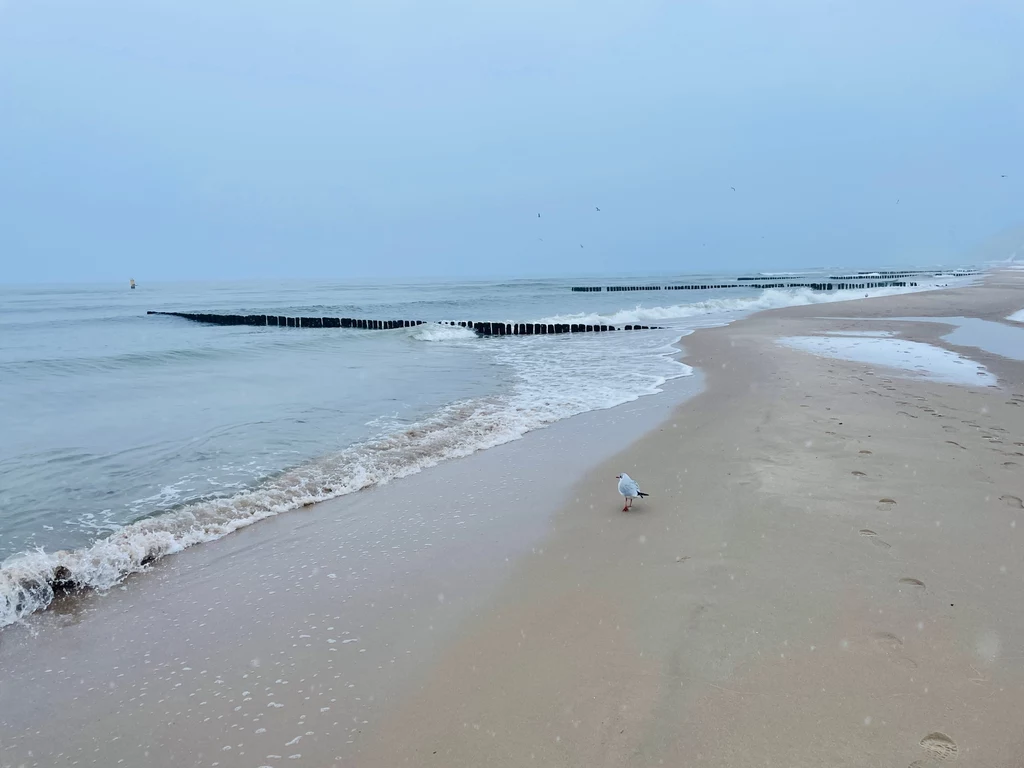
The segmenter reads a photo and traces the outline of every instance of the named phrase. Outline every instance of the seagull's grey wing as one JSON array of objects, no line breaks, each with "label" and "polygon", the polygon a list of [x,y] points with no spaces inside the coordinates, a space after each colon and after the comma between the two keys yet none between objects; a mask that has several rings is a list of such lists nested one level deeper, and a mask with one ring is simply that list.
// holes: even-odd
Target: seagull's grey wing
[{"label": "seagull's grey wing", "polygon": [[623,477],[619,484],[619,490],[622,495],[628,497],[636,497],[639,491],[638,484],[631,478],[627,477]]}]

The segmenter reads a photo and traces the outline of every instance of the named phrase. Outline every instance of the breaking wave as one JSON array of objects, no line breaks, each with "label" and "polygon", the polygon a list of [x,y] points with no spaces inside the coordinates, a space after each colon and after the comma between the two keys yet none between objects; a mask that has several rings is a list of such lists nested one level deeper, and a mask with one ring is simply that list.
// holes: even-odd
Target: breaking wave
[{"label": "breaking wave", "polygon": [[883,288],[829,292],[816,292],[809,289],[766,289],[757,297],[713,299],[691,303],[666,306],[646,307],[638,306],[633,309],[617,311],[609,314],[585,313],[556,315],[541,319],[537,322],[550,323],[620,324],[664,322],[704,315],[734,312],[753,312],[771,309],[854,300],[859,298],[887,296],[927,289],[926,287],[915,288]]},{"label": "breaking wave", "polygon": [[[507,394],[452,403],[417,423],[384,422],[379,436],[273,476],[257,486],[230,496],[205,499],[135,521],[81,549],[49,552],[39,549],[14,555],[0,565],[0,628],[47,607],[61,590],[108,589],[157,560],[201,543],[213,541],[266,518],[411,475],[442,462],[516,440],[528,432],[586,411],[608,408],[657,392],[668,379],[690,374],[692,369],[674,360],[676,333],[658,340],[651,337],[644,355],[637,355],[636,341],[582,346],[568,363],[561,345],[541,343],[530,351],[509,349],[499,354],[499,361],[515,372],[515,382]],[[471,330],[438,326],[419,329],[415,336],[430,340],[476,338]],[[633,367],[621,364],[620,356],[629,356]]]},{"label": "breaking wave", "polygon": [[437,324],[426,324],[428,325],[418,326],[412,337],[417,340],[430,342],[472,340],[477,338],[476,332],[460,326],[449,326]]}]

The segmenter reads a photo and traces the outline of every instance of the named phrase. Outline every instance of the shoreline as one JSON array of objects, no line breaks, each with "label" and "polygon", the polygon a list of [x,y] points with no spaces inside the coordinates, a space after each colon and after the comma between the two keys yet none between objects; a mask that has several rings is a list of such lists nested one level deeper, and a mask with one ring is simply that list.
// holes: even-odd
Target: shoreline
[{"label": "shoreline", "polygon": [[[934,436],[902,442],[924,430],[927,420],[907,418],[900,435],[879,437],[892,426],[889,388],[957,411],[994,393],[958,391],[946,384],[864,375],[864,365],[812,357],[763,343],[791,328],[855,325],[857,320],[821,320],[823,305],[772,310],[686,337],[684,361],[705,373],[705,391],[679,407],[667,408],[669,398],[644,398],[608,411],[597,411],[530,434],[551,438],[532,455],[537,478],[557,477],[565,490],[551,506],[561,505],[552,518],[531,514],[529,523],[509,513],[527,506],[501,454],[521,446],[519,461],[534,448],[529,437],[475,455],[474,488],[495,488],[503,496],[489,504],[489,527],[474,528],[455,550],[460,562],[422,561],[418,571],[382,557],[377,571],[364,559],[344,574],[326,541],[332,516],[346,507],[371,522],[371,505],[390,488],[412,512],[423,490],[461,482],[473,456],[364,494],[358,502],[312,510],[301,524],[293,514],[265,554],[277,565],[269,574],[252,572],[268,536],[230,536],[237,543],[216,556],[174,558],[139,584],[83,608],[64,629],[79,637],[45,635],[47,658],[28,661],[0,692],[0,725],[24,728],[57,717],[72,735],[10,741],[20,756],[31,746],[65,754],[88,739],[123,734],[100,755],[109,758],[148,759],[151,765],[217,761],[224,767],[295,754],[293,765],[427,764],[433,753],[451,765],[519,765],[531,758],[556,764],[654,764],[700,757],[701,764],[743,764],[767,753],[792,764],[881,764],[881,754],[910,760],[928,757],[916,742],[911,749],[886,732],[887,754],[863,720],[894,722],[882,695],[915,697],[938,720],[925,695],[894,675],[955,667],[952,649],[937,641],[929,648],[910,648],[913,626],[868,629],[874,603],[890,614],[960,590],[977,612],[991,609],[969,571],[978,564],[949,549],[949,541],[927,541],[926,510],[913,499],[918,480],[907,475],[881,479],[894,457],[919,453],[922,466],[942,486],[955,468],[928,469],[922,450],[933,451]],[[773,737],[756,744],[744,735],[783,716],[774,703],[797,698],[807,708],[814,679],[875,710],[853,723],[841,720],[833,696],[814,703],[836,727],[824,733],[796,720],[778,722],[775,733],[790,733],[789,751]],[[975,300],[986,288],[953,289],[842,303],[879,326],[886,316]],[[998,622],[984,614],[999,640],[993,657],[976,660],[993,680],[998,673],[1009,691],[985,691],[1007,711],[1020,704],[1020,674],[1004,667],[1022,618],[1013,611]],[[614,501],[614,484],[604,476],[625,469],[640,480],[653,497],[625,516]],[[124,711],[132,688],[96,693],[105,672],[125,675],[162,704],[159,711]],[[116,620],[115,648],[89,647],[84,669],[58,669],[52,658],[77,642],[97,643],[115,628],[101,625]],[[595,442],[635,427],[628,406],[650,405],[653,419],[619,455]],[[853,452],[866,438],[824,411],[829,398],[889,445],[870,454]],[[386,626],[406,647],[361,647],[342,632]],[[1021,387],[1020,365],[971,348],[957,349]],[[388,584],[392,605],[383,611],[359,602],[358,589],[375,578]],[[64,684],[90,705],[81,718],[51,709],[55,691]],[[907,575],[878,577],[879,564],[870,558],[905,555]],[[901,324],[908,339],[942,334],[935,324]],[[364,653],[330,671],[358,682],[327,677],[325,667],[346,649]],[[812,429],[817,457],[782,436]],[[925,545],[943,544],[944,564],[964,578],[950,581]],[[833,487],[867,505],[855,514],[823,486]],[[320,593],[340,582],[353,591],[343,601],[326,601]],[[1024,497],[1019,474],[1008,468],[1005,495]],[[346,728],[338,713],[347,706],[370,721]],[[950,734],[964,756],[977,748],[973,735]],[[887,511],[860,498],[870,482],[873,496],[897,502]],[[402,667],[386,685],[370,661]],[[1003,552],[1008,574],[1023,572],[1016,549]],[[237,647],[221,649],[225,629],[243,627]],[[943,614],[942,632],[954,636],[965,620]],[[992,402],[989,417],[1018,418],[1009,405]],[[901,530],[892,518],[893,508],[916,521],[914,530]],[[833,571],[838,563],[864,579],[849,584]],[[930,682],[932,689],[964,695],[949,679]],[[551,458],[573,451],[574,461],[554,472]],[[806,404],[787,391],[798,379],[809,394]],[[144,757],[143,742],[161,750],[163,764]],[[23,711],[11,716],[11,696],[20,686]],[[491,556],[505,546],[509,563],[494,569]],[[919,724],[905,718],[894,728],[902,738]],[[775,515],[750,518],[748,508],[766,505]],[[345,626],[336,615],[362,617],[363,627]],[[212,571],[228,589],[203,585]],[[246,653],[261,644],[271,655],[260,659]],[[793,507],[793,499],[813,499],[815,509]],[[804,472],[823,472],[831,478],[810,483]],[[417,534],[433,530],[440,517],[421,523]],[[858,480],[844,464],[872,470]],[[861,679],[876,679],[877,688],[864,693]],[[832,372],[878,380],[868,385]],[[592,432],[572,422],[590,416]],[[9,670],[13,651],[0,641]]]},{"label": "shoreline", "polygon": [[[609,410],[588,412],[532,432],[522,438],[353,495],[334,499],[242,529],[211,547],[194,547],[158,562],[113,591],[77,595],[0,632],[0,668],[6,669],[0,689],[0,732],[29,735],[32,724],[61,717],[60,733],[47,735],[48,754],[73,751],[89,728],[94,709],[110,705],[96,693],[115,683],[116,695],[143,702],[131,691],[165,689],[155,701],[170,707],[142,727],[134,714],[105,720],[128,762],[153,761],[146,744],[158,744],[180,761],[214,753],[165,725],[169,721],[199,714],[188,706],[202,690],[210,692],[204,705],[219,705],[217,719],[233,717],[252,685],[252,679],[289,680],[294,666],[308,669],[302,681],[327,676],[318,693],[330,700],[309,715],[328,718],[333,740],[351,718],[369,719],[392,691],[401,690],[474,612],[481,610],[515,563],[542,545],[551,517],[594,457],[613,455],[622,436],[632,441],[657,425],[673,407],[702,388],[702,375],[695,374],[668,381],[659,397],[643,397]],[[278,710],[287,687],[258,705],[279,719],[252,726],[272,738],[305,697]],[[57,716],[51,697],[40,695],[54,685],[76,707]],[[238,698],[216,701],[217,690],[204,687],[230,680]],[[251,754],[236,747],[236,755],[218,755],[221,765],[234,756],[244,765]],[[560,457],[565,474],[545,473],[552,457]],[[530,489],[521,486],[523,472],[538,476]],[[313,610],[331,621],[310,623]],[[176,696],[184,677],[189,695]]]},{"label": "shoreline", "polygon": [[[464,456],[457,450],[454,455],[424,456],[415,436],[404,450],[413,458],[398,467],[388,447],[394,434],[363,439],[334,455],[316,457],[294,467],[286,468],[228,497],[211,496],[129,522],[85,546],[51,546],[48,551],[32,549],[10,555],[0,570],[0,630],[45,611],[54,600],[71,601],[96,589],[101,593],[121,586],[159,560],[201,544],[209,544],[239,530],[277,516],[367,490]],[[458,403],[450,403],[415,425],[411,433],[430,433]],[[728,310],[679,330],[684,337],[699,329],[737,321]],[[517,440],[535,429],[548,428],[570,417],[563,415],[551,422],[515,427],[518,433],[504,439]],[[657,355],[680,363],[679,339],[664,348],[670,351]],[[340,460],[355,465],[344,467],[341,480],[329,465]],[[486,435],[493,426],[486,416],[473,426]],[[836,295],[810,302],[813,307],[835,303]],[[911,289],[909,294],[946,289],[937,285]],[[907,295],[883,288],[871,290],[872,295]],[[353,487],[348,478],[379,474],[383,478],[358,480]],[[633,397],[646,397],[657,392],[643,392]],[[360,457],[349,454],[361,451],[371,454]],[[319,464],[326,460],[326,478]],[[479,446],[474,450],[486,450],[494,444]],[[472,440],[472,429],[462,438]],[[386,455],[375,455],[379,447]],[[845,301],[860,301],[859,296]]]}]

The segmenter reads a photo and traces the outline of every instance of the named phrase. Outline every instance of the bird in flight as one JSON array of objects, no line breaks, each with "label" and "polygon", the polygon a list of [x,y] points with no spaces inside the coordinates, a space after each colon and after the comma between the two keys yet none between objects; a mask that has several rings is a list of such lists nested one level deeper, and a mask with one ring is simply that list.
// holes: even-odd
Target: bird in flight
[{"label": "bird in flight", "polygon": [[580,246],[581,249],[584,247],[581,243]]},{"label": "bird in flight", "polygon": [[538,218],[541,218],[541,214],[539,213],[537,214]]},{"label": "bird in flight", "polygon": [[736,188],[734,187],[730,187],[731,190],[735,192],[736,192]]},{"label": "bird in flight", "polygon": [[1005,174],[1001,174],[1001,178],[1007,178],[1007,175]]},{"label": "bird in flight", "polygon": [[595,209],[598,213],[599,212],[602,210],[598,207],[595,207]]},{"label": "bird in flight", "polygon": [[623,511],[628,511],[631,507],[633,499],[638,498],[643,498],[650,495],[640,491],[638,483],[627,474],[624,473],[616,477],[618,481],[618,491],[625,498]]}]

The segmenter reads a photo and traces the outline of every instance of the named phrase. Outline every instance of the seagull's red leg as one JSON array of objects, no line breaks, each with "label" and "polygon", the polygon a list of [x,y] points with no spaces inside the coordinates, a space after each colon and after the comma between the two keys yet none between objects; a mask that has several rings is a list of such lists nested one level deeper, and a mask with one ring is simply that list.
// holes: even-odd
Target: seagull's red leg
[{"label": "seagull's red leg", "polygon": [[626,498],[624,502],[623,512],[628,511],[628,498]]}]

